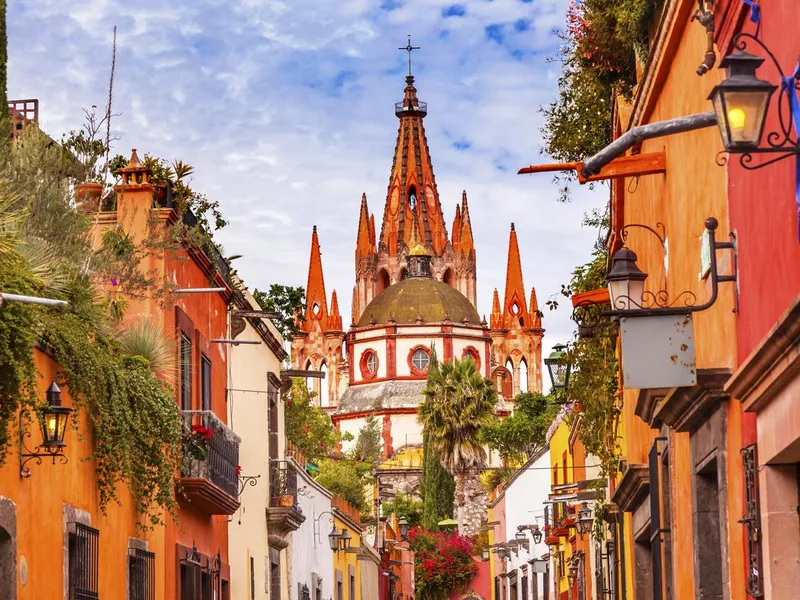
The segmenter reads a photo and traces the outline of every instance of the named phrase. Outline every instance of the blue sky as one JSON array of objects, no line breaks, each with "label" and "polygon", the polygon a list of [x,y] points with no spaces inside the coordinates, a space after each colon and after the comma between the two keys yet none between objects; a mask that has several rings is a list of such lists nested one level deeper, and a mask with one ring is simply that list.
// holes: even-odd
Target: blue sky
[{"label": "blue sky", "polygon": [[[12,0],[9,4],[9,98],[40,98],[40,123],[53,137],[81,125],[82,107],[105,106],[113,25],[119,27],[114,102],[115,151],[127,155],[131,148],[170,159],[179,158],[195,166],[193,186],[219,202],[231,225],[217,235],[229,255],[244,254],[235,264],[250,288],[265,288],[272,282],[305,286],[311,228],[318,224],[328,293],[337,288],[346,325],[354,276],[353,255],[361,194],[365,191],[379,228],[397,130],[393,107],[402,97],[406,64],[406,33],[423,49],[415,53],[414,68],[420,98],[429,104],[425,123],[441,200],[449,224],[463,188],[468,192],[478,255],[479,313],[490,312],[492,288],[503,290],[509,223],[516,222],[526,286],[535,285],[541,304],[567,282],[573,266],[586,261],[596,233],[580,226],[582,213],[605,202],[608,188],[576,189],[571,204],[557,203],[557,189],[548,176],[516,176],[519,167],[542,161],[539,107],[554,99],[558,65],[546,61],[559,47],[553,30],[563,27],[568,0],[337,0],[61,0]],[[545,314],[546,348],[571,334],[568,308]]]}]

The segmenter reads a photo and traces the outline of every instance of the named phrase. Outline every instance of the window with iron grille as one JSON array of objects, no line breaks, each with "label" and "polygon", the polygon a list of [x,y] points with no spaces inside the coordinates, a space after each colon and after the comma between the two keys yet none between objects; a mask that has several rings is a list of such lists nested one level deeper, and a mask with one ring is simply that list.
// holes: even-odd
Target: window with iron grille
[{"label": "window with iron grille", "polygon": [[201,582],[202,568],[199,560],[199,556],[190,556],[182,561],[180,567],[180,585],[181,595],[180,600],[201,600],[202,587]]},{"label": "window with iron grille", "polygon": [[185,334],[181,332],[180,345],[180,367],[181,389],[181,408],[184,410],[192,410],[191,388],[192,372],[192,343],[190,338]]},{"label": "window with iron grille", "polygon": [[203,355],[201,357],[201,392],[202,410],[211,410],[211,361],[207,356]]},{"label": "window with iron grille", "polygon": [[307,585],[303,583],[301,590],[301,600],[310,600],[310,591]]},{"label": "window with iron grille", "polygon": [[141,549],[130,549],[128,557],[129,600],[155,600],[155,554]]},{"label": "window with iron grille", "polygon": [[759,497],[757,467],[757,452],[755,444],[741,450],[745,480],[745,514],[740,521],[745,527],[748,566],[747,564],[747,593],[756,598],[763,597],[764,593],[762,573],[762,553],[761,542]]},{"label": "window with iron grille", "polygon": [[69,600],[95,600],[99,599],[98,582],[99,530],[81,523],[71,523],[73,530],[68,535],[68,578]]},{"label": "window with iron grille", "polygon": [[349,577],[349,600],[355,600],[356,587],[355,584],[355,576],[351,575]]},{"label": "window with iron grille", "polygon": [[664,482],[661,468],[663,451],[659,446],[660,442],[663,445],[668,441],[666,437],[657,437],[654,442],[649,453],[649,471],[651,528],[650,545],[652,559],[653,595],[653,600],[663,600],[663,582],[664,576],[662,554],[662,548],[665,541],[664,535],[670,533],[670,529],[663,526],[661,515],[661,489]]}]

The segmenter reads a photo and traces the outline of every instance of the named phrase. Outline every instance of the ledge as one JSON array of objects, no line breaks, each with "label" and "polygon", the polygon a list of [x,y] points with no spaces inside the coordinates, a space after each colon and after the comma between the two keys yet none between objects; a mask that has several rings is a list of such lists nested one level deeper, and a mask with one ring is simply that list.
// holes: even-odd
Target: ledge
[{"label": "ledge", "polygon": [[764,338],[759,345],[741,365],[725,387],[730,394],[741,401],[745,411],[758,412],[768,405],[789,383],[800,375],[800,295]]},{"label": "ledge", "polygon": [[691,433],[697,430],[713,412],[721,402],[727,401],[730,396],[728,392],[724,390],[724,386],[731,376],[731,371],[727,368],[715,368],[711,369],[697,369],[697,383],[692,386],[685,386],[672,389],[656,408],[653,417],[654,421],[660,421],[680,432],[687,432]]},{"label": "ledge", "polygon": [[266,516],[269,546],[281,550],[285,549],[289,543],[287,537],[290,533],[297,530],[306,519],[304,515],[294,507],[282,506],[266,507]]},{"label": "ledge", "polygon": [[647,465],[639,464],[629,464],[619,484],[612,497],[612,502],[618,506],[623,512],[632,512],[636,510],[646,498],[649,493],[649,469]]},{"label": "ledge", "polygon": [[236,499],[230,496],[219,487],[206,478],[185,477],[181,477],[180,482],[181,488],[181,493],[190,503],[209,514],[216,515],[231,515],[239,508],[240,504]]},{"label": "ledge", "polygon": [[654,418],[654,412],[659,402],[670,392],[670,388],[652,388],[648,389],[640,389],[637,398],[636,405],[633,412],[652,428],[660,428],[660,422]]}]

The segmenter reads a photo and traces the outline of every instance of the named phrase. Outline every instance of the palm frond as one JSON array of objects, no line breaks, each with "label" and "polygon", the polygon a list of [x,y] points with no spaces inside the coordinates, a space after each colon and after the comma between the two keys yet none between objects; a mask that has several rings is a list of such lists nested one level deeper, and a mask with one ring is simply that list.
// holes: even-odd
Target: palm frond
[{"label": "palm frond", "polygon": [[27,261],[33,274],[43,289],[63,295],[68,291],[70,280],[68,272],[55,250],[46,242],[40,238],[24,235],[19,238],[16,249]]},{"label": "palm frond", "polygon": [[25,211],[14,208],[18,200],[18,196],[10,191],[7,180],[0,180],[0,254],[8,253],[14,250],[18,242],[19,232],[19,225],[25,215]]},{"label": "palm frond", "polygon": [[116,336],[123,352],[132,356],[137,356],[148,360],[154,372],[162,378],[172,384],[176,383],[177,375],[175,340],[165,332],[158,322],[147,316],[139,316],[126,322]]}]

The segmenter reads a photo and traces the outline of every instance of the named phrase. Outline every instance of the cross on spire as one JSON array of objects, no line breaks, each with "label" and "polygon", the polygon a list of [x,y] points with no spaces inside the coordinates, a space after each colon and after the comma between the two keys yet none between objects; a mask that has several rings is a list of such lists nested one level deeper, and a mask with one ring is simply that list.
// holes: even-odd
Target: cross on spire
[{"label": "cross on spire", "polygon": [[406,47],[399,47],[398,50],[404,50],[408,52],[408,63],[409,75],[412,75],[412,51],[422,49],[419,47],[413,46],[411,40],[411,34],[408,34],[408,42]]}]

